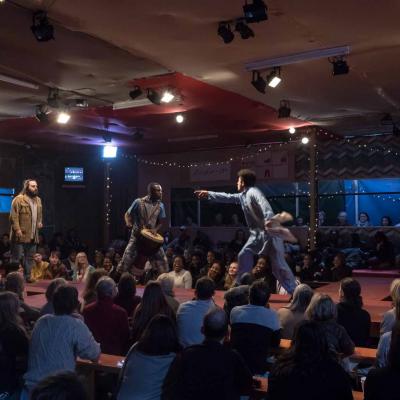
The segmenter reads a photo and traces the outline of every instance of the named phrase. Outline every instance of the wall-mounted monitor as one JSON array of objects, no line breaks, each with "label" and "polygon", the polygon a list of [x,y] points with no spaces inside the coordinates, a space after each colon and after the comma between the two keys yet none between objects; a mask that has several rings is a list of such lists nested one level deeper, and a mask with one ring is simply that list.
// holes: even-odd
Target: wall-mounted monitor
[{"label": "wall-mounted monitor", "polygon": [[64,182],[63,187],[84,187],[85,178],[85,174],[84,167],[76,167],[66,166],[68,167],[64,167]]}]

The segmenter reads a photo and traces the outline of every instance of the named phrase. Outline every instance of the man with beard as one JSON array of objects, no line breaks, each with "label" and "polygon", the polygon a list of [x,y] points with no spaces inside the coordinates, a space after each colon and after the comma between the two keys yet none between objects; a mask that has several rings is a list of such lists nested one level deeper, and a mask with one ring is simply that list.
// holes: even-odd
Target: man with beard
[{"label": "man with beard", "polygon": [[124,216],[127,227],[132,228],[131,236],[122,258],[117,267],[118,275],[126,271],[131,272],[139,279],[144,273],[144,264],[148,258],[155,263],[159,267],[159,272],[167,272],[167,260],[164,251],[162,247],[154,254],[150,256],[143,255],[138,245],[138,238],[142,229],[145,228],[150,229],[152,233],[157,233],[161,228],[166,217],[165,209],[164,205],[161,201],[162,197],[162,189],[160,184],[153,182],[148,185],[147,189],[148,193],[145,197],[134,200],[132,204]]},{"label": "man with beard", "polygon": [[38,196],[38,185],[36,180],[32,179],[28,179],[24,181],[22,190],[12,201],[10,216],[11,232],[10,231],[11,245],[11,262],[22,262],[26,279],[29,279],[33,262],[33,256],[36,251],[36,247],[39,241],[39,231],[42,227],[42,205],[41,200]]}]

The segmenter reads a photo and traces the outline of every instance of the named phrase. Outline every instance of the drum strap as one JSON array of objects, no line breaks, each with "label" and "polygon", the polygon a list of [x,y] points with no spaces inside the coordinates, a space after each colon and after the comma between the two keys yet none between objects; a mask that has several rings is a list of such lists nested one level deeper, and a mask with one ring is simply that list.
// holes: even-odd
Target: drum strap
[{"label": "drum strap", "polygon": [[141,213],[141,225],[142,227],[146,227],[146,226],[154,215],[158,214],[160,210],[160,202],[157,202],[155,206],[153,208],[149,216],[148,211],[148,210],[145,204],[145,200],[149,197],[147,196],[140,199],[141,210],[140,215]]}]

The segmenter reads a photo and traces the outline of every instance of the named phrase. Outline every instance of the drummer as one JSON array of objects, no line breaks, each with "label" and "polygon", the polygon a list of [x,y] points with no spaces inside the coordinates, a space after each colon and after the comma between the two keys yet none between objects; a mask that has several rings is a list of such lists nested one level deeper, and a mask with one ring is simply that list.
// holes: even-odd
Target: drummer
[{"label": "drummer", "polygon": [[[158,233],[166,220],[165,205],[161,202],[162,196],[162,186],[158,183],[153,182],[148,185],[147,190],[148,194],[142,198],[137,198],[128,209],[124,217],[127,227],[132,228],[131,235],[123,256],[117,267],[117,271],[121,274],[127,270],[139,278],[143,274],[143,270],[137,262],[138,257],[141,253],[137,242],[137,238],[141,230],[144,228],[150,229],[152,233]],[[155,254],[148,258],[155,261],[160,267],[160,272],[167,272],[167,260],[162,246]],[[141,264],[144,265],[146,260],[142,260]]]}]

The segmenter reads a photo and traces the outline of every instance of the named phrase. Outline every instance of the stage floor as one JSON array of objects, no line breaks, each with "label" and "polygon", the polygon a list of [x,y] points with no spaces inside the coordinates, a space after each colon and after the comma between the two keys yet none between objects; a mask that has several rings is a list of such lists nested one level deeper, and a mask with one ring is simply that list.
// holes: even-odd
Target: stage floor
[{"label": "stage floor", "polygon": [[[382,278],[374,277],[356,277],[362,287],[362,292],[364,307],[370,314],[372,323],[371,332],[371,336],[375,337],[379,336],[379,328],[384,313],[391,308],[391,301],[386,299],[389,295],[389,289],[393,278],[386,277]],[[44,305],[46,301],[44,293],[50,281],[41,281],[33,284],[26,284],[26,294],[25,299],[28,304],[35,307],[40,307]],[[329,294],[336,303],[339,299],[339,282],[330,283],[315,289],[318,292]],[[270,301],[271,308],[276,309],[283,307],[288,303],[289,296],[285,295],[272,295]],[[192,299],[194,295],[194,290],[179,289],[175,289],[176,298],[180,303]],[[224,291],[217,291],[214,297],[216,304],[222,307]],[[80,283],[70,283],[76,286],[81,295],[84,285]],[[143,292],[143,287],[137,287],[137,293],[140,297]]]}]

